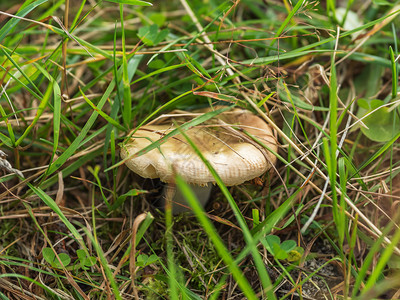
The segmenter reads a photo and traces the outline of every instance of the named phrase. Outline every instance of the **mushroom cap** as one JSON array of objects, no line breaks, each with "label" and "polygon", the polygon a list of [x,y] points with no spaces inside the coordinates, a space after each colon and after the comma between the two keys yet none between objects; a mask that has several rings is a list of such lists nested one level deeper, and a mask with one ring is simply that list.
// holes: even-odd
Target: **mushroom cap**
[{"label": "mushroom cap", "polygon": [[[237,185],[261,175],[267,171],[276,161],[276,157],[239,130],[232,127],[243,129],[258,139],[272,150],[277,152],[277,143],[270,126],[261,119],[249,111],[237,108],[220,114],[197,126],[190,128],[184,132],[210,163],[227,186]],[[180,133],[169,138],[160,146],[140,156],[133,156],[137,152],[166,135],[176,128],[174,124],[180,125],[201,114],[211,111],[211,108],[190,112],[182,112],[163,115],[155,121],[141,127],[127,140],[121,150],[121,157],[124,159],[131,156],[125,163],[132,171],[146,178],[159,178],[164,182],[173,182],[175,173],[180,174],[186,182],[206,186],[208,182],[215,183],[214,178],[205,164]]]}]

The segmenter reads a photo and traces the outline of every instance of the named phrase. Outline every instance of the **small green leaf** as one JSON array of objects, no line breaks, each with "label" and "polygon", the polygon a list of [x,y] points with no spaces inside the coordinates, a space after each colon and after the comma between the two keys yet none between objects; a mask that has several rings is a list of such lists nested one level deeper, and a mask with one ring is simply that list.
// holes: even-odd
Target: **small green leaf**
[{"label": "small green leaf", "polygon": [[282,260],[287,258],[288,256],[288,254],[283,250],[282,249],[279,244],[273,244],[273,254],[275,258],[275,259]]},{"label": "small green leaf", "polygon": [[148,258],[149,257],[145,254],[140,254],[136,259],[136,266],[140,267],[144,267],[146,262]]},{"label": "small green leaf", "polygon": [[252,210],[253,220],[253,227],[257,227],[255,226],[259,225],[260,221],[259,216],[259,211],[258,209],[254,209]]},{"label": "small green leaf", "polygon": [[164,24],[166,20],[166,18],[165,13],[152,13],[149,18],[156,24],[160,27],[162,27]]},{"label": "small green leaf", "polygon": [[283,242],[282,242],[280,246],[282,250],[283,250],[288,253],[289,252],[294,249],[295,249],[297,245],[295,241],[293,240],[287,240]]},{"label": "small green leaf", "polygon": [[136,0],[107,0],[105,1],[121,4],[135,5],[142,6],[152,6],[152,3],[146,1]]},{"label": "small green leaf", "polygon": [[157,24],[153,24],[148,26],[144,26],[140,28],[138,33],[138,37],[142,39],[143,43],[144,43],[149,46],[153,46],[158,44],[165,39],[169,32],[168,29],[164,29],[160,31],[159,32],[159,28]]},{"label": "small green leaf", "polygon": [[68,254],[64,253],[62,253],[58,254],[58,256],[61,261],[61,264],[60,262],[57,258],[52,248],[47,247],[42,250],[43,259],[44,258],[52,267],[57,268],[59,268],[60,269],[69,265],[71,261],[71,259]]},{"label": "small green leaf", "polygon": [[132,197],[137,196],[141,194],[147,193],[147,191],[145,190],[131,189],[131,190],[124,194],[118,197],[116,201],[112,204],[110,209],[113,210],[114,210],[119,207],[123,204],[127,197],[134,196]]},{"label": "small green leaf", "polygon": [[370,108],[370,106],[367,99],[362,98],[358,100],[357,103],[359,106],[360,107],[364,109],[369,110]]},{"label": "small green leaf", "polygon": [[83,249],[79,249],[75,252],[77,252],[78,259],[80,263],[82,268],[84,269],[87,267],[91,267],[95,265],[96,263],[96,257],[92,256],[88,256]]},{"label": "small green leaf", "polygon": [[165,62],[163,60],[159,59],[154,59],[156,60],[153,60],[148,64],[149,68],[156,69],[160,69],[164,67],[165,66]]},{"label": "small green leaf", "polygon": [[136,265],[140,267],[144,267],[152,264],[158,261],[159,259],[157,255],[153,254],[149,256],[145,254],[139,254],[136,259]]},{"label": "small green leaf", "polygon": [[273,245],[278,244],[276,245],[280,245],[280,238],[277,236],[273,235],[269,235],[265,237],[265,238],[262,242],[265,247],[269,253],[270,252],[273,256],[274,254],[274,252]]},{"label": "small green leaf", "polygon": [[394,110],[390,111],[388,107],[380,107],[385,103],[381,100],[376,99],[369,101],[358,101],[359,105],[363,108],[368,109],[365,115],[370,114],[363,119],[364,124],[369,128],[362,127],[361,130],[365,136],[374,141],[379,142],[384,142],[388,141],[392,138],[399,132],[400,124],[400,120]]},{"label": "small green leaf", "polygon": [[169,30],[168,29],[164,29],[160,31],[157,35],[155,41],[154,39],[154,44],[157,45],[164,40],[169,33]]},{"label": "small green leaf", "polygon": [[159,257],[155,254],[153,254],[149,256],[147,262],[148,264],[152,264],[157,262],[159,259]]}]

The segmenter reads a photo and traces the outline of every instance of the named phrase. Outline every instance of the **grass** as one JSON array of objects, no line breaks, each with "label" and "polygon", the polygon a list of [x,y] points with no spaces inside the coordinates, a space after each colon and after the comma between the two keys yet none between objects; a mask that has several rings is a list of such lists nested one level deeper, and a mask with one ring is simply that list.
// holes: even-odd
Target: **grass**
[{"label": "grass", "polygon": [[[0,1],[0,143],[7,156],[0,155],[0,166],[3,170],[0,189],[0,299],[396,299],[400,298],[399,258],[400,142],[400,114],[398,90],[398,4],[384,1],[350,1],[346,3],[294,1],[172,1],[149,4],[143,1],[123,0],[104,1],[29,0],[18,3]],[[137,155],[159,148],[166,139],[180,133],[208,167],[217,182],[206,208],[201,207],[189,186],[178,174],[174,183],[186,197],[192,214],[173,215],[170,206],[161,211],[153,204],[163,190],[162,183],[134,175],[119,157],[119,149],[141,126],[174,109],[186,111],[216,105],[227,106],[193,119],[141,150]],[[227,187],[195,144],[184,134],[187,129],[198,126],[233,106],[251,110],[274,128],[279,146],[276,168],[257,179],[234,187]],[[268,151],[268,147],[255,137],[241,131]]]}]

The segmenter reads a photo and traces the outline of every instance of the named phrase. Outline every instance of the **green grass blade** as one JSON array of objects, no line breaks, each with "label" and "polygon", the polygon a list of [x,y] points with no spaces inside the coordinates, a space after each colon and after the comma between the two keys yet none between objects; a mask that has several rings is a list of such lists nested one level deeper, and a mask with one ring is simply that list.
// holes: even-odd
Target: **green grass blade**
[{"label": "green grass blade", "polygon": [[218,174],[212,166],[209,161],[207,161],[201,152],[196,146],[188,137],[183,130],[181,126],[177,128],[204,163],[214,178],[217,184],[221,190],[228,202],[233,211],[241,229],[243,233],[245,241],[250,247],[250,251],[253,257],[256,268],[261,282],[268,299],[276,299],[272,289],[272,285],[269,276],[267,272],[263,261],[248,227],[245,220],[236,203],[226,186],[221,179]]},{"label": "green grass blade", "polygon": [[[376,255],[381,251],[385,236],[389,233],[393,226],[393,222],[392,224],[388,226],[382,231],[382,235],[376,240],[370,248],[368,253],[364,260],[356,277],[355,282],[353,286],[352,298],[357,298],[355,297],[361,290],[361,285],[366,286],[364,281],[368,273],[371,266],[374,262]],[[396,230],[396,236],[400,231],[400,230]],[[389,251],[390,253],[393,249],[391,247]]]},{"label": "green grass blade", "polygon": [[15,145],[17,146],[21,144],[24,140],[25,138],[35,126],[41,116],[46,108],[53,91],[54,81],[51,81],[47,88],[47,89],[38,107],[35,117],[18,140],[16,141]]},{"label": "green grass blade", "polygon": [[201,224],[204,230],[212,241],[218,253],[225,263],[239,286],[247,299],[258,299],[246,278],[239,268],[230,254],[228,249],[224,245],[215,228],[207,217],[203,209],[200,205],[195,195],[188,185],[178,174],[176,177],[176,185],[181,191],[187,201]]},{"label": "green grass blade", "polygon": [[152,6],[152,3],[146,1],[136,0],[104,0],[106,1],[115,3],[119,3],[120,5],[125,4],[130,5],[147,6]]},{"label": "green grass blade", "polygon": [[[330,182],[333,204],[332,202],[333,214],[334,220],[339,229],[343,230],[345,226],[341,222],[336,186],[337,173],[337,151],[338,147],[337,140],[337,133],[338,125],[337,127],[338,111],[337,84],[336,73],[335,60],[333,55],[331,58],[331,66],[330,89],[329,95],[330,123],[329,127],[330,131],[330,148],[328,151],[327,144],[324,145],[325,153],[326,157],[330,156],[330,161],[327,165],[329,178]],[[339,245],[342,250],[344,239],[344,231],[339,232]]]},{"label": "green grass blade", "polygon": [[86,252],[88,251],[85,245],[84,241],[82,237],[74,226],[69,221],[65,216],[62,211],[53,199],[49,196],[41,189],[37,187],[34,187],[31,183],[27,183],[28,187],[49,207],[53,210],[73,235],[78,242],[82,248]]},{"label": "green grass blade", "polygon": [[400,229],[397,229],[395,234],[391,237],[391,244],[387,245],[380,257],[379,261],[370,275],[368,279],[362,292],[361,297],[364,295],[368,294],[369,290],[374,288],[375,284],[377,283],[380,276],[382,276],[382,273],[389,260],[392,256],[394,252],[394,248],[397,247],[400,241]]},{"label": "green grass blade", "polygon": [[62,106],[61,91],[59,86],[57,82],[53,81],[53,100],[54,104],[53,111],[53,150],[52,157],[54,157],[58,148],[59,138],[60,134],[61,107]]},{"label": "green grass blade", "polygon": [[389,46],[390,59],[391,63],[392,79],[392,99],[395,99],[397,96],[398,81],[397,70],[397,63],[395,59],[395,55],[393,50],[391,46]]},{"label": "green grass blade", "polygon": [[139,82],[144,80],[148,78],[152,78],[154,76],[162,73],[171,71],[175,69],[180,68],[186,65],[182,63],[180,64],[174,65],[162,68],[145,75],[137,79],[130,84],[132,85]]},{"label": "green grass blade", "polygon": [[[6,273],[4,274],[0,274],[0,278],[16,278],[28,281],[36,285],[44,290],[51,295],[57,296],[56,295],[53,291],[53,290],[48,287],[44,285],[40,282],[32,278],[20,274],[12,273]],[[5,299],[9,299],[7,298],[2,298]],[[26,268],[26,265],[25,266]]]},{"label": "green grass blade", "polygon": [[[279,28],[275,34],[275,38],[280,37],[280,36],[285,29],[286,27],[293,18],[294,16],[302,6],[304,4],[305,0],[299,0],[296,4],[294,8],[290,11],[289,15],[286,17],[284,21]],[[278,39],[275,39],[271,41],[270,47],[272,47],[274,45],[277,40]]]},{"label": "green grass blade", "polygon": [[12,127],[8,119],[8,117],[2,106],[0,104],[0,109],[1,119],[3,119],[6,124],[9,136],[10,137],[8,137],[3,134],[1,134],[1,139],[4,140],[5,143],[10,145],[11,147],[15,147],[16,144],[14,132]]},{"label": "green grass blade", "polygon": [[[72,156],[79,146],[81,142],[85,137],[93,125],[99,114],[97,111],[94,111],[88,120],[78,136],[67,149],[67,150],[58,157],[55,162],[51,165],[46,174],[47,176],[51,174],[61,167],[68,159]],[[115,82],[111,81],[108,87],[97,106],[97,108],[101,110],[115,86]]]},{"label": "green grass blade", "polygon": [[[178,289],[179,276],[178,272],[177,267],[175,263],[173,247],[173,231],[172,210],[171,201],[165,205],[165,224],[166,228],[165,233],[167,253],[168,274],[169,292],[170,299],[175,300],[179,300]],[[172,198],[172,191],[169,189],[169,194]]]},{"label": "green grass blade", "polygon": [[[27,85],[24,83],[18,78],[13,74],[12,73],[8,73],[9,76],[13,78],[16,82],[23,87],[34,97],[39,100],[40,100],[42,96],[43,96],[41,92],[38,94],[34,91]],[[0,64],[0,69],[4,72],[6,72],[6,69],[2,66]],[[0,46],[1,48],[1,44]]]},{"label": "green grass blade", "polygon": [[124,20],[123,15],[123,4],[120,4],[120,8],[121,30],[122,36],[121,38],[123,55],[122,53],[122,60],[123,70],[122,74],[123,94],[123,112],[122,114],[125,127],[131,128],[131,112],[132,108],[131,103],[132,101],[129,81],[128,68],[127,58],[126,54],[125,39]]},{"label": "green grass blade", "polygon": [[371,163],[378,158],[397,141],[398,138],[400,138],[400,132],[390,140],[387,142],[377,151],[366,161],[358,168],[357,172],[354,173],[357,174]]},{"label": "green grass blade", "polygon": [[21,74],[34,89],[37,94],[41,96],[42,96],[42,94],[40,90],[38,88],[32,81],[30,78],[18,64],[12,57],[5,48],[0,46],[2,51],[13,65],[14,65]]},{"label": "green grass blade", "polygon": [[86,227],[82,227],[85,233],[90,239],[95,249],[99,259],[104,271],[105,275],[109,281],[114,296],[116,300],[121,300],[123,299],[121,296],[118,286],[114,277],[113,273],[110,268],[107,260],[101,247],[97,241]]},{"label": "green grass blade", "polygon": [[[0,43],[1,43],[7,34],[19,23],[20,19],[18,18],[11,18],[0,30]],[[46,2],[48,1],[46,0],[38,0],[25,7],[16,14],[16,16],[20,17],[24,17],[25,16],[37,7]]]},{"label": "green grass blade", "polygon": [[87,104],[89,104],[91,108],[95,111],[109,123],[119,129],[119,130],[126,131],[126,128],[121,125],[116,121],[105,113],[100,110],[91,100],[87,98],[85,94],[81,91],[81,95],[82,95]]}]

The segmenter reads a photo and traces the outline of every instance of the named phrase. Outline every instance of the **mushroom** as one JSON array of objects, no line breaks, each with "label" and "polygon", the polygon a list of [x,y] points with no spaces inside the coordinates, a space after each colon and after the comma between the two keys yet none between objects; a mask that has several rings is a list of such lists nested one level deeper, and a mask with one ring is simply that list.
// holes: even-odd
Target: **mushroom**
[{"label": "mushroom", "polygon": [[[273,152],[277,152],[277,143],[270,126],[261,119],[249,111],[242,109],[237,108],[224,112],[196,126],[191,127],[184,132],[210,163],[216,171],[226,186],[238,185],[263,174],[277,161],[275,155],[253,140],[251,136],[258,140]],[[131,137],[126,140],[121,149],[121,158],[126,159],[125,163],[132,171],[145,178],[160,178],[162,182],[170,183],[174,182],[174,174],[179,173],[187,183],[191,185],[202,206],[206,206],[212,186],[215,180],[207,167],[181,134],[174,135],[166,139],[159,147],[155,148],[140,156],[134,154],[156,141],[163,138],[178,126],[183,124],[198,116],[216,109],[215,107],[190,112],[174,111],[168,115],[164,115],[133,132]],[[175,214],[188,210],[186,201],[177,191],[173,199],[172,209]]]}]

